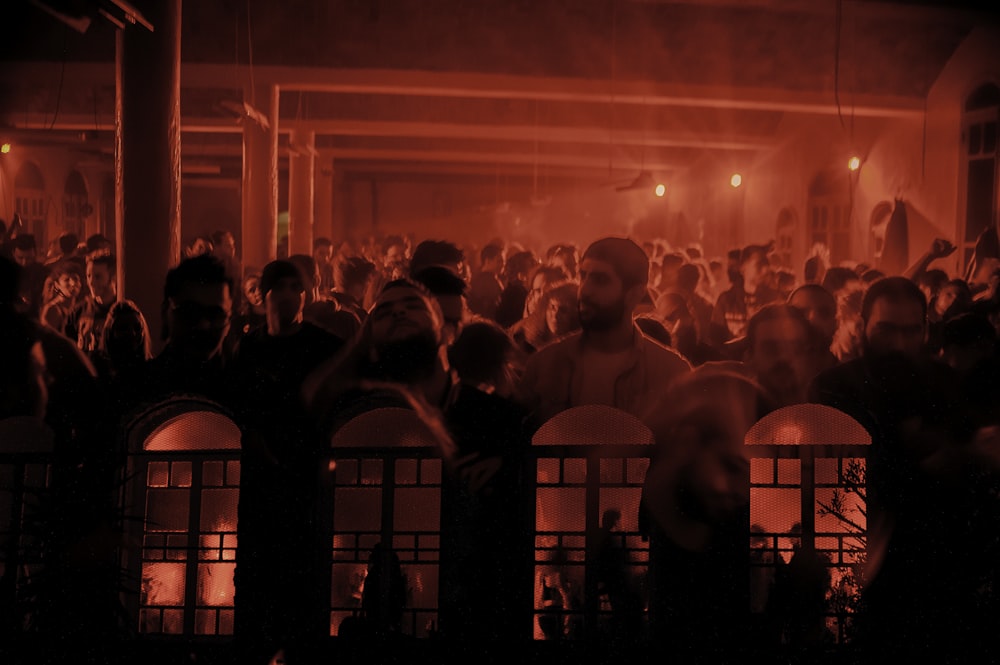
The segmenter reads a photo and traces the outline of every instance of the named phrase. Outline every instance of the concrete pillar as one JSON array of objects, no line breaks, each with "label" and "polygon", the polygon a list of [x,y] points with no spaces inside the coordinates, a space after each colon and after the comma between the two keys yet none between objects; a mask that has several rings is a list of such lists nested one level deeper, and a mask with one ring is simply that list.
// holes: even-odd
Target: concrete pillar
[{"label": "concrete pillar", "polygon": [[157,0],[143,3],[138,7],[155,28],[155,33],[134,25],[118,31],[116,41],[116,135],[115,184],[116,244],[119,252],[118,297],[134,300],[147,318],[155,351],[160,348],[162,290],[167,271],[180,261],[181,167],[180,61],[181,38],[181,0]]},{"label": "concrete pillar", "polygon": [[315,150],[315,131],[292,131],[290,138],[289,177],[289,253],[311,255],[312,251],[314,216]]},{"label": "concrete pillar", "polygon": [[334,172],[331,159],[320,156],[315,161],[314,217],[314,237],[326,237],[336,242],[343,239],[334,233]]},{"label": "concrete pillar", "polygon": [[252,115],[244,115],[243,120],[242,231],[242,261],[245,268],[252,267],[259,270],[276,257],[277,251],[278,181],[278,124],[279,88],[273,85],[260,87],[252,94],[248,89],[245,100],[255,109],[263,114],[268,126],[266,127]]}]

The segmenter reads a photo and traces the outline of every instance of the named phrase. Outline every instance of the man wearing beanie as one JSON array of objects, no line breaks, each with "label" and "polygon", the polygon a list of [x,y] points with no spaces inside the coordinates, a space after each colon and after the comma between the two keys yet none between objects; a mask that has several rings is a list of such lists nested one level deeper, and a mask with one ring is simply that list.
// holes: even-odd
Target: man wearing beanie
[{"label": "man wearing beanie", "polygon": [[586,249],[579,267],[578,307],[582,331],[568,336],[533,355],[528,362],[520,387],[522,398],[533,413],[535,423],[540,424],[565,409],[586,404],[605,404],[622,410],[644,420],[652,403],[675,379],[690,370],[690,365],[682,356],[645,336],[633,321],[633,312],[647,294],[648,258],[641,248],[631,240],[611,237],[596,241]]}]

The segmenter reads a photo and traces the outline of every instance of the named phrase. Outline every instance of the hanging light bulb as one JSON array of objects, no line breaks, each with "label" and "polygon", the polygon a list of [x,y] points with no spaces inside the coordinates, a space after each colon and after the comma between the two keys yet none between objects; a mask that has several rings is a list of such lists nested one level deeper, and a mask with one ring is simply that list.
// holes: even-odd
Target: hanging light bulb
[{"label": "hanging light bulb", "polygon": [[856,171],[860,168],[861,162],[860,158],[856,156],[852,156],[848,162],[848,168],[852,171]]},{"label": "hanging light bulb", "polygon": [[742,176],[738,173],[734,173],[730,179],[730,184],[733,188],[737,188],[741,186],[742,182]]},{"label": "hanging light bulb", "polygon": [[654,192],[657,197],[663,197],[665,194],[665,185],[661,183],[656,186]]},{"label": "hanging light bulb", "polygon": [[5,143],[0,144],[0,153],[7,154],[11,152],[12,145],[8,142],[3,142]]}]

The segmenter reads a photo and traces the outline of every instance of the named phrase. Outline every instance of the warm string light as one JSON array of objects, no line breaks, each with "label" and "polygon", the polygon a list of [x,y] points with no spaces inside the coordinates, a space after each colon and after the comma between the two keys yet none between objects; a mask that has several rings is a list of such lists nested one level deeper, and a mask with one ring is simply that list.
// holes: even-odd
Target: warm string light
[{"label": "warm string light", "polygon": [[665,194],[665,185],[663,184],[658,184],[655,189],[655,195],[658,197],[663,197]]},{"label": "warm string light", "polygon": [[860,158],[856,156],[852,156],[848,161],[848,168],[852,171],[856,171],[860,168],[861,162]]},{"label": "warm string light", "polygon": [[742,176],[738,173],[734,173],[730,179],[730,184],[733,188],[737,188],[741,186],[742,182]]},{"label": "warm string light", "polygon": [[6,142],[1,145],[0,146],[0,153],[5,154],[7,154],[11,152],[12,145],[8,142]]}]

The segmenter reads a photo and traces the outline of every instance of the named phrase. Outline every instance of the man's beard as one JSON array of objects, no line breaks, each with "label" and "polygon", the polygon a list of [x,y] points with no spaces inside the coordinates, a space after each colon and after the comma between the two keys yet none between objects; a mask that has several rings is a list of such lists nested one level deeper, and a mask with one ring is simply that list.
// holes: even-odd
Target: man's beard
[{"label": "man's beard", "polygon": [[[581,301],[578,307],[581,328],[586,331],[600,332],[610,330],[621,324],[626,314],[624,301],[619,301],[609,306],[600,306],[590,301]],[[589,309],[584,308],[585,303]]]},{"label": "man's beard", "polygon": [[376,347],[376,359],[372,367],[374,378],[402,384],[411,384],[431,377],[438,357],[438,343],[431,331],[423,331],[417,334],[398,340],[390,341]]}]

